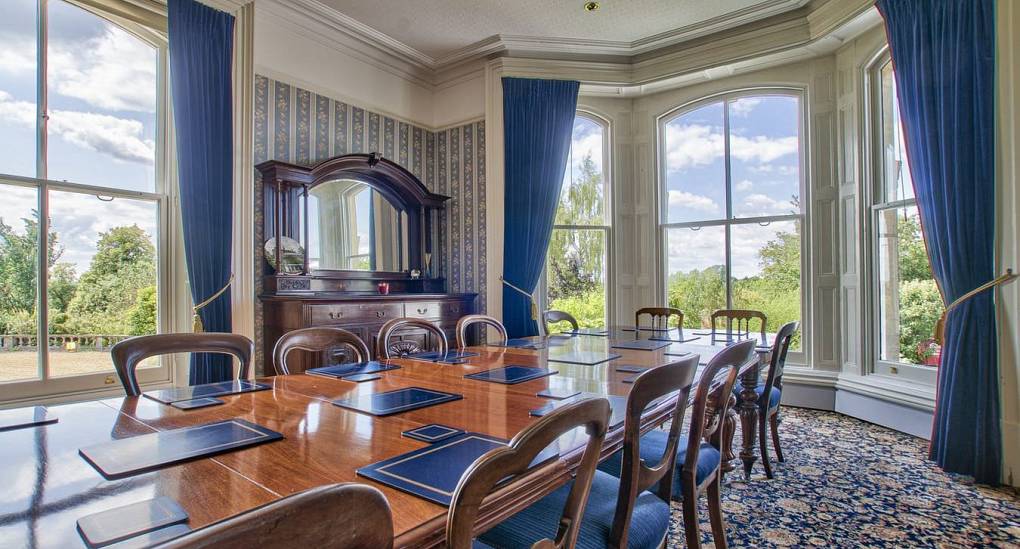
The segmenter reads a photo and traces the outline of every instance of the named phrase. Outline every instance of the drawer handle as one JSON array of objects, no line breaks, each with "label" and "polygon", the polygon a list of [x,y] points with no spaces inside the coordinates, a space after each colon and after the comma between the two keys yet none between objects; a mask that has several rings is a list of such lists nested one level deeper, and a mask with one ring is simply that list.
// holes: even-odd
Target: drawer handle
[{"label": "drawer handle", "polygon": [[332,319],[340,319],[344,316],[342,312],[330,312],[329,314],[329,318]]},{"label": "drawer handle", "polygon": [[428,312],[428,308],[427,307],[425,308],[417,308],[417,313],[421,315],[423,315],[427,313]]},{"label": "drawer handle", "polygon": [[376,314],[377,318],[381,318],[385,316],[386,313],[383,311],[376,311]]}]

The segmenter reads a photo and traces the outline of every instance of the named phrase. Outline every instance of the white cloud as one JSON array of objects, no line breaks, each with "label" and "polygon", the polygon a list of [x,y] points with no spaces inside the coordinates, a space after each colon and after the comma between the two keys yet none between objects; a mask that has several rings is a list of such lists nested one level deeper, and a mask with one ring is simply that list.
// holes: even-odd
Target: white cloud
[{"label": "white cloud", "polygon": [[739,99],[730,103],[730,114],[738,117],[746,117],[757,106],[762,102],[762,98],[755,98],[745,98]]},{"label": "white cloud", "polygon": [[668,190],[668,203],[669,207],[683,207],[712,213],[720,211],[719,205],[715,201],[708,197],[684,191],[674,190]]},{"label": "white cloud", "polygon": [[776,200],[764,194],[756,193],[746,196],[737,208],[737,215],[746,216],[755,216],[774,215],[791,213],[793,209],[788,202]]},{"label": "white cloud", "polygon": [[[139,121],[102,114],[63,110],[55,110],[50,113],[48,128],[51,135],[56,135],[79,147],[106,155],[120,161],[150,165],[154,164],[154,141],[143,139],[143,124]],[[33,103],[16,100],[8,93],[0,89],[0,119],[25,127],[34,128],[37,109]]]},{"label": "white cloud", "polygon": [[0,35],[0,43],[4,43],[4,48],[0,50],[0,71],[17,76],[34,74],[36,65],[36,47],[34,41],[27,40],[22,36],[5,35]]},{"label": "white cloud", "polygon": [[735,189],[738,191],[750,191],[753,187],[753,182],[747,179],[745,179],[740,181],[735,184]]},{"label": "white cloud", "polygon": [[742,136],[732,136],[730,146],[733,157],[745,161],[757,161],[761,163],[767,163],[789,154],[798,153],[798,137],[792,136],[774,138],[763,136],[746,137]]},{"label": "white cloud", "polygon": [[110,110],[125,110],[151,113],[155,112],[157,68],[155,49],[124,31],[109,25],[102,35],[88,39],[83,43],[55,43],[48,60],[51,84],[57,93],[82,100],[95,107]]},{"label": "white cloud", "polygon": [[58,242],[64,246],[64,253],[59,261],[73,263],[79,276],[87,270],[95,253],[100,233],[116,227],[136,225],[145,231],[154,243],[157,232],[157,207],[154,203],[115,197],[112,201],[102,200],[92,195],[84,195],[75,193],[55,192],[51,195],[50,208],[50,216],[53,222],[52,229],[58,233]]},{"label": "white cloud", "polygon": [[[705,166],[722,157],[725,150],[725,141],[721,128],[697,124],[667,124],[666,129],[666,147],[667,169],[672,172],[699,166]],[[784,156],[798,153],[799,140],[797,136],[790,136],[774,138],[762,135],[747,137],[734,134],[729,141],[732,157],[742,161],[764,163],[771,162]]]},{"label": "white cloud", "polygon": [[753,172],[758,173],[776,174],[781,176],[798,175],[800,169],[795,165],[773,164],[761,164],[747,167]]}]

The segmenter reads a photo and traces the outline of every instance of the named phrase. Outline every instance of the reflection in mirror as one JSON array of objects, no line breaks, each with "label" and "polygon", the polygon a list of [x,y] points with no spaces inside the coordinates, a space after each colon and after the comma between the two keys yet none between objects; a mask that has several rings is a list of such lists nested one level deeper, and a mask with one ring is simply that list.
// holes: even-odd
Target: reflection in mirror
[{"label": "reflection in mirror", "polygon": [[347,179],[326,182],[311,188],[308,195],[308,244],[310,268],[314,270],[399,271],[407,270],[408,221],[406,213],[394,207],[387,198],[362,181]]}]

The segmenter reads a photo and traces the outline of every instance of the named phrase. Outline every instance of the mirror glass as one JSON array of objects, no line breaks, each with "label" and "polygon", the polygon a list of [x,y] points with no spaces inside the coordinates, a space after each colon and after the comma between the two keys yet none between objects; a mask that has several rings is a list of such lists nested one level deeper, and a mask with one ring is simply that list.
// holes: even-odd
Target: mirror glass
[{"label": "mirror glass", "polygon": [[408,221],[407,214],[393,205],[387,198],[364,182],[350,179],[324,182],[310,189],[308,197],[308,235],[309,265],[312,270],[332,270],[381,271],[399,272],[408,269]]}]

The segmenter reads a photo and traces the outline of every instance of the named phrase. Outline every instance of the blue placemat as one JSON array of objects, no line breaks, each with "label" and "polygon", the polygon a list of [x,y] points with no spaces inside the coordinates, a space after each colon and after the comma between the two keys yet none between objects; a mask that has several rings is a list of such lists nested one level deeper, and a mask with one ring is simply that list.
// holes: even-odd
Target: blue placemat
[{"label": "blue placemat", "polygon": [[407,430],[402,432],[403,436],[429,443],[434,443],[465,433],[464,430],[440,424],[429,424],[413,429]]},{"label": "blue placemat", "polygon": [[148,434],[113,441],[79,449],[80,455],[108,479],[120,478],[157,469],[192,459],[211,456],[232,450],[282,439],[282,434],[240,419],[234,419]]},{"label": "blue placemat", "polygon": [[652,339],[638,339],[640,340],[622,341],[617,341],[611,346],[614,348],[637,350],[642,350],[653,351],[670,345],[670,341],[660,341]]},{"label": "blue placemat", "polygon": [[58,421],[58,418],[49,412],[45,407],[39,406],[26,407],[6,410],[0,410],[0,431],[10,430],[54,423]]},{"label": "blue placemat", "polygon": [[465,375],[465,378],[497,383],[504,384],[516,384],[556,374],[559,372],[543,368],[511,365],[505,367],[497,368],[471,374]]},{"label": "blue placemat", "polygon": [[153,400],[167,404],[180,401],[208,397],[213,397],[257,391],[269,389],[269,385],[243,380],[230,381],[177,388],[144,392],[143,395]]},{"label": "blue placemat", "polygon": [[618,354],[612,354],[601,352],[578,351],[548,356],[548,361],[553,362],[558,362],[570,364],[595,365],[610,361],[622,357]]},{"label": "blue placemat", "polygon": [[390,370],[399,369],[399,365],[381,363],[377,361],[343,364],[309,369],[304,372],[311,375],[316,375],[340,379],[349,376],[364,374],[371,374]]},{"label": "blue placemat", "polygon": [[452,350],[445,353],[435,352],[426,352],[409,355],[405,358],[411,358],[419,360],[424,360],[434,362],[443,362],[458,361],[466,358],[478,356],[478,353],[465,351]]},{"label": "blue placemat", "polygon": [[505,344],[497,343],[488,343],[487,345],[500,347],[515,348],[537,350],[545,348],[546,345],[539,341],[525,338],[517,338],[515,339],[509,339]]},{"label": "blue placemat", "polygon": [[577,330],[571,330],[562,332],[562,333],[576,335],[604,336],[608,336],[609,332],[608,328],[581,328]]},{"label": "blue placemat", "polygon": [[363,395],[348,399],[341,399],[333,401],[334,405],[376,416],[384,416],[413,410],[443,403],[463,399],[462,395],[417,387],[410,387],[392,391]]}]

